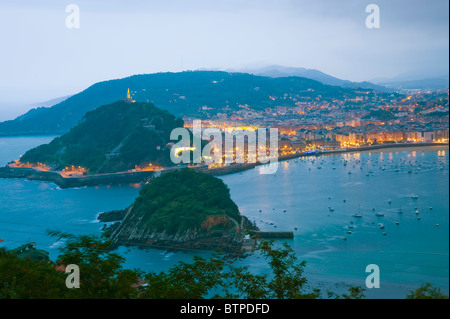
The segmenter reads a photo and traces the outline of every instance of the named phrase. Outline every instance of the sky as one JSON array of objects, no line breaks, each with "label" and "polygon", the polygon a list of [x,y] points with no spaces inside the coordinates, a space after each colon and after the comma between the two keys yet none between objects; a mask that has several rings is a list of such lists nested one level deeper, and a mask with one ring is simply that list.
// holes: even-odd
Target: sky
[{"label": "sky", "polygon": [[[0,121],[13,118],[30,108],[31,104],[77,93],[97,82],[130,76],[135,74],[204,69],[216,69],[225,70],[274,65],[315,69],[345,80],[360,81],[394,77],[401,74],[437,75],[449,73],[449,0],[199,0],[146,0],[112,0],[108,1],[94,0],[0,0]],[[380,28],[366,28],[366,6],[374,3],[379,7]],[[79,28],[68,28],[66,21],[71,12],[65,12],[68,4],[76,4],[79,9]]]}]

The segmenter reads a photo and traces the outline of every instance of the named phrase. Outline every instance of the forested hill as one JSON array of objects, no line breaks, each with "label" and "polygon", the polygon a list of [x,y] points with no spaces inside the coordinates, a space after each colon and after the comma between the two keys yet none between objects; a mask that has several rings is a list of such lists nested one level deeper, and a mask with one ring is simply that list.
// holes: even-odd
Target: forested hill
[{"label": "forested hill", "polygon": [[80,166],[90,173],[102,173],[121,172],[136,168],[147,169],[150,163],[154,166],[169,166],[173,165],[170,159],[170,151],[166,146],[170,141],[170,133],[174,128],[183,127],[183,120],[175,117],[166,110],[160,110],[150,103],[132,103],[121,100],[108,105],[102,106],[93,111],[88,112],[80,123],[70,130],[70,132],[54,139],[51,143],[39,146],[25,153],[21,159],[21,163],[43,163],[49,166],[54,170],[60,170],[66,167]]},{"label": "forested hill", "polygon": [[[153,180],[141,190],[139,196],[133,204],[132,213],[133,217],[129,216],[126,222],[135,221],[141,227],[149,229],[150,231],[163,232],[170,234],[183,233],[189,230],[204,231],[208,228],[226,225],[231,228],[235,228],[234,223],[227,220],[220,222],[211,217],[232,217],[239,225],[242,219],[237,206],[232,200],[228,188],[222,180],[209,174],[198,172],[186,168],[164,174],[160,177]],[[205,223],[210,217],[210,224]]]},{"label": "forested hill", "polygon": [[240,215],[238,208],[231,198],[229,190],[222,180],[205,173],[198,172],[187,168],[166,173],[152,180],[142,188],[139,195],[120,224],[114,226],[110,237],[114,245],[134,245],[165,249],[214,250],[218,248],[225,252],[241,253],[244,229],[257,229],[244,216]]},{"label": "forested hill", "polygon": [[243,73],[232,73],[217,71],[188,71],[177,73],[161,73],[136,75],[122,79],[112,80],[96,83],[85,90],[50,108],[33,109],[27,114],[16,119],[0,123],[0,135],[62,134],[67,132],[79,122],[84,114],[100,106],[114,102],[125,97],[129,87],[133,98],[139,102],[150,102],[159,108],[164,109],[177,116],[197,116],[202,115],[202,107],[207,106],[218,112],[227,105],[231,110],[245,104],[254,109],[261,109],[283,105],[294,106],[294,101],[290,99],[272,100],[273,96],[282,97],[286,94],[299,94],[306,97],[316,97],[321,96],[322,99],[329,99],[347,97],[351,98],[357,96],[356,90],[326,85],[316,81],[300,77],[290,77],[274,78],[259,76]]}]

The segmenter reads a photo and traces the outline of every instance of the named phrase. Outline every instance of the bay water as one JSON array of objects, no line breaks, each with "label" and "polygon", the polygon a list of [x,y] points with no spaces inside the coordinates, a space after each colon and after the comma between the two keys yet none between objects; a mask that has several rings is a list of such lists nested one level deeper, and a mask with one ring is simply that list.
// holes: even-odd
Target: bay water
[{"label": "bay water", "polygon": [[[344,291],[350,284],[365,288],[366,267],[372,263],[380,268],[380,288],[366,289],[368,298],[404,298],[408,292],[429,281],[448,295],[449,277],[449,146],[426,147],[392,149],[305,157],[279,163],[277,174],[260,174],[260,168],[220,177],[228,185],[232,197],[242,213],[264,231],[294,231],[294,239],[275,242],[287,242],[294,250],[298,258],[306,261],[305,275],[313,287],[334,291]],[[14,248],[27,242],[36,242],[37,248],[49,251],[51,259],[56,260],[63,242],[46,234],[47,229],[77,234],[101,234],[102,223],[97,222],[98,213],[128,207],[138,195],[140,186],[133,184],[61,189],[53,183],[20,179],[0,179],[0,229],[1,247]],[[195,255],[206,257],[211,253],[203,251],[170,252],[158,250],[120,247],[117,251],[126,258],[125,267],[157,272],[166,270],[179,261],[191,262]],[[28,149],[50,141],[52,136],[0,138],[0,167],[17,158]],[[237,261],[235,265],[248,265],[254,273],[268,273],[267,261],[257,252],[248,257]]]}]

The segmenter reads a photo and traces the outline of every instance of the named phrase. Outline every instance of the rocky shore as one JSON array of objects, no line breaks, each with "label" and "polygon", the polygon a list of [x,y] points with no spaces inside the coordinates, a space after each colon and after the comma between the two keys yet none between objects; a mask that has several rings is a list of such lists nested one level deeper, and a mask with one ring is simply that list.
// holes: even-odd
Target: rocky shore
[{"label": "rocky shore", "polygon": [[242,228],[227,231],[225,230],[213,230],[207,231],[190,229],[182,233],[170,234],[164,231],[160,232],[156,232],[141,226],[133,219],[132,206],[124,210],[119,210],[103,213],[98,216],[99,221],[104,222],[115,222],[103,229],[105,236],[110,238],[113,243],[113,247],[124,246],[135,246],[143,248],[151,248],[172,251],[213,251],[218,250],[229,255],[242,255],[245,250],[253,249],[255,241],[244,241],[245,233],[244,229],[250,232],[256,232],[260,230],[255,226],[243,215]]}]

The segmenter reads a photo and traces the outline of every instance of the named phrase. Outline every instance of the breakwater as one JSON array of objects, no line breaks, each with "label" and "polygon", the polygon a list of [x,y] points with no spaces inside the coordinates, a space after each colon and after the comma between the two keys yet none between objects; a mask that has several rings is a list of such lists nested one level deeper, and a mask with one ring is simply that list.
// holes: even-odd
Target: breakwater
[{"label": "breakwater", "polygon": [[7,166],[0,169],[0,178],[25,178],[31,180],[36,180],[53,182],[62,188],[72,188],[77,187],[116,184],[140,183],[148,181],[153,178],[155,173],[154,171],[132,172],[128,172],[104,174],[87,175],[70,177],[64,177],[57,172],[49,171],[41,171],[30,168],[14,168]]}]

